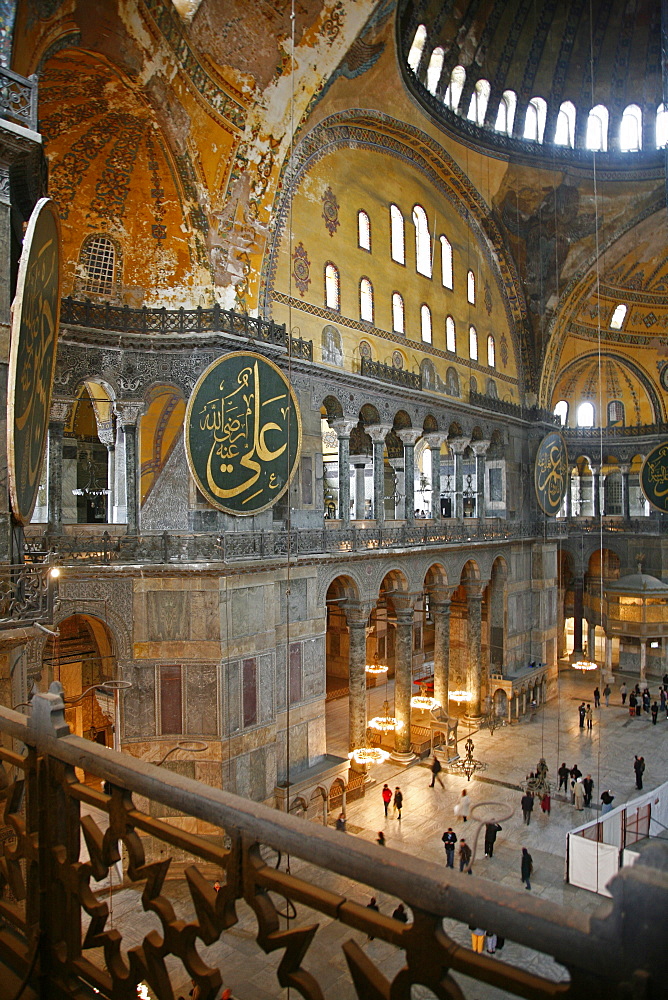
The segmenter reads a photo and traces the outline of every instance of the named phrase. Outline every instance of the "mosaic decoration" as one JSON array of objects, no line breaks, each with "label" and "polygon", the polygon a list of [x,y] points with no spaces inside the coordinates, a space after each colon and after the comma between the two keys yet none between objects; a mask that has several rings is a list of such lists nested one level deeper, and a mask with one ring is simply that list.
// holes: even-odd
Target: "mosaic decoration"
[{"label": "mosaic decoration", "polygon": [[539,446],[535,461],[534,477],[536,494],[539,505],[547,516],[555,516],[561,507],[566,492],[568,472],[568,456],[565,441],[559,432],[554,431],[546,435]]},{"label": "mosaic decoration", "polygon": [[310,274],[310,261],[301,240],[293,253],[293,269],[292,274],[294,282],[302,297],[307,291],[311,281]]},{"label": "mosaic decoration", "polygon": [[372,355],[371,345],[366,341],[362,340],[359,345],[359,352],[361,357],[364,358],[371,359]]},{"label": "mosaic decoration", "polygon": [[332,190],[329,186],[322,197],[323,207],[322,217],[325,221],[325,225],[331,237],[333,236],[339,226],[339,204]]},{"label": "mosaic decoration", "polygon": [[392,355],[392,364],[394,368],[399,369],[403,369],[404,360],[402,354],[398,351],[394,351]]},{"label": "mosaic decoration", "polygon": [[487,314],[491,316],[493,305],[491,291],[489,284],[485,281],[484,292],[484,302]]},{"label": "mosaic decoration", "polygon": [[643,464],[640,475],[640,483],[643,494],[652,506],[664,513],[668,513],[668,441],[664,441],[649,453]]},{"label": "mosaic decoration", "polygon": [[342,0],[338,0],[331,12],[323,24],[323,33],[329,41],[330,45],[334,42],[340,33],[343,23],[345,15]]},{"label": "mosaic decoration", "polygon": [[502,364],[504,368],[507,367],[508,359],[508,345],[507,338],[505,332],[502,332],[500,339],[500,355]]},{"label": "mosaic decoration", "polygon": [[250,516],[272,507],[286,491],[298,465],[301,447],[301,419],[298,403],[290,384],[277,366],[263,356],[249,352],[233,352],[217,359],[201,375],[188,402],[184,425],[187,459],[191,474],[201,492],[212,506],[231,515]]}]

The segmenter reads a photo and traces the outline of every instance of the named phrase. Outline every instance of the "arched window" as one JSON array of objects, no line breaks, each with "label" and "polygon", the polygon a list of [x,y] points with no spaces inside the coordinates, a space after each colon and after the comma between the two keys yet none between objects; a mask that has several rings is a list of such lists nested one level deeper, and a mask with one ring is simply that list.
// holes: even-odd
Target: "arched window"
[{"label": "arched window", "polygon": [[560,145],[572,147],[574,146],[576,111],[574,104],[570,101],[566,101],[561,104],[557,120],[554,142]]},{"label": "arched window", "polygon": [[360,294],[360,316],[361,320],[373,323],[373,289],[371,283],[367,277],[361,279],[359,288]]},{"label": "arched window", "polygon": [[610,325],[610,329],[621,329],[627,312],[627,306],[624,304],[620,304],[616,306],[611,318]]},{"label": "arched window", "polygon": [[446,318],[446,349],[452,353],[456,353],[456,331],[454,319],[449,314]]},{"label": "arched window", "polygon": [[495,130],[512,136],[512,134],[517,101],[516,93],[512,90],[505,90],[499,104],[495,126]]},{"label": "arched window", "polygon": [[453,67],[449,84],[444,95],[444,104],[454,111],[457,110],[466,78],[466,70],[460,65]]},{"label": "arched window", "polygon": [[620,149],[623,151],[639,151],[642,147],[642,113],[640,108],[636,105],[629,105],[623,112],[620,130]]},{"label": "arched window", "polygon": [[432,344],[432,325],[431,312],[429,308],[425,303],[421,307],[421,331],[422,341],[425,343]]},{"label": "arched window", "polygon": [[419,65],[427,34],[425,25],[421,24],[417,29],[409,53],[407,61],[410,68],[416,72]]},{"label": "arched window", "polygon": [[475,305],[475,276],[473,271],[470,269],[467,273],[467,300],[469,304]]},{"label": "arched window", "polygon": [[608,425],[623,425],[625,414],[623,402],[616,400],[608,402]]},{"label": "arched window", "polygon": [[596,151],[607,151],[607,146],[608,122],[609,116],[607,108],[601,104],[591,109],[588,116],[586,139],[586,148]]},{"label": "arched window", "polygon": [[441,254],[442,276],[442,282],[443,286],[451,290],[453,289],[453,258],[452,247],[446,236],[440,235]]},{"label": "arched window", "polygon": [[83,243],[80,255],[81,275],[82,279],[80,285],[81,291],[101,295],[111,295],[114,291],[116,263],[116,252],[114,243],[108,237],[96,235],[87,238]]},{"label": "arched window", "polygon": [[487,360],[488,366],[494,368],[495,366],[495,344],[494,337],[490,334],[487,340]]},{"label": "arched window", "polygon": [[485,116],[491,90],[490,84],[485,78],[477,81],[476,85],[471,97],[467,118],[480,126],[484,126]]},{"label": "arched window", "polygon": [[469,351],[470,359],[476,361],[478,360],[478,339],[476,330],[474,326],[470,326],[469,331]]},{"label": "arched window", "polygon": [[442,69],[444,56],[444,52],[442,47],[437,47],[432,52],[427,72],[427,88],[433,96],[435,95],[437,86],[439,81]]},{"label": "arched window", "polygon": [[594,405],[590,402],[582,402],[577,409],[577,427],[594,427]]},{"label": "arched window", "polygon": [[415,228],[416,266],[417,272],[427,277],[432,278],[431,244],[427,216],[425,210],[420,205],[416,205],[413,210],[413,221]]},{"label": "arched window", "polygon": [[358,213],[358,246],[363,249],[370,252],[371,250],[371,237],[370,220],[368,214],[361,210]]},{"label": "arched window", "polygon": [[567,400],[559,400],[555,406],[553,411],[555,416],[559,418],[562,426],[565,426],[567,421],[569,408]]},{"label": "arched window", "polygon": [[325,267],[325,303],[328,308],[339,311],[340,307],[340,295],[339,272],[336,266],[332,263],[327,263]]},{"label": "arched window", "polygon": [[525,120],[524,138],[542,143],[543,139],[546,117],[547,106],[545,100],[539,97],[535,97],[528,103]]},{"label": "arched window", "polygon": [[398,292],[393,292],[392,298],[393,332],[403,334],[405,333],[404,316],[404,301],[402,297]]},{"label": "arched window", "polygon": [[401,211],[394,203],[390,207],[391,231],[391,256],[393,260],[401,264],[405,263],[404,221]]},{"label": "arched window", "polygon": [[656,144],[657,148],[665,148],[668,144],[668,110],[663,102],[657,107],[656,130]]}]

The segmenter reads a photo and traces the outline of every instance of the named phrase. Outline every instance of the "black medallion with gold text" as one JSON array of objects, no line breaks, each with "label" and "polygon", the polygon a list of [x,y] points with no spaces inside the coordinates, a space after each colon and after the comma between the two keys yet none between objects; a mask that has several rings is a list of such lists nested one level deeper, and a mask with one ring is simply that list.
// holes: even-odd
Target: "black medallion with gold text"
[{"label": "black medallion with gold text", "polygon": [[218,359],[200,376],[187,405],[184,429],[187,458],[191,473],[201,492],[214,507],[227,513],[240,516],[252,515],[272,507],[285,492],[296,469],[301,447],[301,419],[297,399],[285,376],[275,364],[261,355],[250,352],[233,352]]},{"label": "black medallion with gold text", "polygon": [[668,513],[668,441],[664,441],[650,452],[645,459],[640,474],[640,485],[646,498],[652,506],[664,513]]},{"label": "black medallion with gold text", "polygon": [[535,461],[535,489],[538,502],[542,510],[549,516],[555,516],[560,509],[566,492],[568,477],[568,456],[565,442],[560,432],[552,431],[544,437],[539,446]]},{"label": "black medallion with gold text", "polygon": [[11,345],[8,378],[8,465],[10,496],[13,515],[22,524],[29,523],[36,503],[49,420],[56,355],[60,302],[60,229],[57,208],[52,200],[44,198],[38,201],[32,213],[25,233],[19,267],[16,293],[12,308]]}]

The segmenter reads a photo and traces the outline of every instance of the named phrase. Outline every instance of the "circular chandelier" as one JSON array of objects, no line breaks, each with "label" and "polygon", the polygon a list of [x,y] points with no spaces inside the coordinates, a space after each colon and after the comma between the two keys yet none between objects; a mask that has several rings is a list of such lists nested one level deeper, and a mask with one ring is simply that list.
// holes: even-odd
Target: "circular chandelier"
[{"label": "circular chandelier", "polygon": [[456,690],[449,692],[448,698],[453,701],[457,703],[462,703],[468,701],[470,697],[468,692],[464,690]]},{"label": "circular chandelier", "polygon": [[487,769],[487,764],[478,760],[473,757],[474,745],[470,735],[465,744],[465,757],[448,764],[446,770],[453,775],[465,775],[469,782],[473,773]]},{"label": "circular chandelier", "polygon": [[412,708],[428,711],[430,711],[440,707],[440,703],[435,698],[421,694],[412,696],[410,704]]},{"label": "circular chandelier", "polygon": [[388,666],[377,663],[373,663],[365,665],[365,672],[370,675],[377,676],[385,674],[388,672]]},{"label": "circular chandelier", "polygon": [[400,731],[403,727],[403,723],[394,717],[389,715],[389,702],[385,701],[383,704],[384,715],[375,717],[370,720],[368,724],[368,728],[383,733],[394,731]]},{"label": "circular chandelier", "polygon": [[595,670],[599,668],[596,663],[590,660],[583,659],[574,662],[571,664],[572,668],[580,671],[585,672]]},{"label": "circular chandelier", "polygon": [[360,765],[371,765],[384,762],[389,758],[390,753],[378,747],[359,747],[351,751],[348,755],[349,759]]}]

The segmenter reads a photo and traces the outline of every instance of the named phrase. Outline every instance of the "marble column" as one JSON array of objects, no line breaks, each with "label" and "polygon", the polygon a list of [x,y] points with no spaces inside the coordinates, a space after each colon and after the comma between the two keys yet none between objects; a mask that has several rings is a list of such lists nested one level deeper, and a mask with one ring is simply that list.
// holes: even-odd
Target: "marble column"
[{"label": "marble column", "polygon": [[595,661],[596,657],[596,638],[595,625],[588,623],[587,626],[587,633],[588,657],[590,661]]},{"label": "marble column", "polygon": [[414,758],[411,748],[411,712],[410,703],[412,692],[412,655],[413,633],[413,598],[391,595],[396,614],[395,669],[395,716],[402,725],[395,732],[395,744],[392,759],[401,763],[407,763]]},{"label": "marble column", "polygon": [[468,657],[469,655],[467,686],[469,694],[469,700],[467,706],[467,716],[472,719],[480,718],[481,712],[481,691],[482,683],[481,638],[482,616],[481,617],[482,595],[478,587],[467,587],[468,637]]},{"label": "marble column", "polygon": [[349,458],[355,470],[355,507],[354,512],[355,520],[361,520],[365,519],[366,508],[365,481],[366,477],[365,474],[366,466],[369,460],[368,456],[362,455],[356,455]]},{"label": "marble column", "polygon": [[454,455],[455,475],[455,507],[454,516],[459,520],[463,520],[463,454],[470,441],[470,438],[455,438],[448,441],[450,449]]},{"label": "marble column", "polygon": [[350,434],[356,425],[357,421],[340,418],[330,424],[337,434],[338,442],[338,494],[339,506],[338,513],[339,519],[345,522],[350,522]]},{"label": "marble column", "polygon": [[606,672],[611,673],[612,671],[612,638],[606,634],[605,636],[604,657],[604,663]]},{"label": "marble column", "polygon": [[640,639],[640,655],[639,678],[640,682],[646,681],[647,653],[647,641]]},{"label": "marble column", "polygon": [[349,633],[349,749],[364,746],[366,741],[367,718],[366,709],[366,644],[368,620],[370,609],[367,605],[357,602],[348,602],[344,606]]},{"label": "marble column", "polygon": [[107,448],[107,487],[108,489],[106,509],[107,513],[106,517],[107,523],[112,523],[114,502],[115,476],[115,437],[112,423],[102,426],[98,423],[98,436],[100,440]]},{"label": "marble column", "polygon": [[571,479],[571,473],[569,468],[566,475],[566,489],[564,501],[565,507],[565,517],[569,519],[572,515],[572,503],[571,490],[572,486]]},{"label": "marble column", "polygon": [[392,458],[388,459],[390,466],[394,469],[395,479],[394,520],[405,520],[405,476],[404,457],[400,458]]},{"label": "marble column", "polygon": [[410,523],[414,522],[415,499],[415,479],[414,448],[422,433],[421,430],[407,428],[396,431],[404,447],[404,462],[405,502],[405,519]]},{"label": "marble column", "polygon": [[574,594],[574,608],[573,643],[574,641],[573,656],[575,660],[580,659],[583,655],[583,627],[582,623],[583,613],[583,598],[584,582],[582,577],[579,577],[574,580],[573,586]]},{"label": "marble column", "polygon": [[485,517],[485,458],[490,442],[489,440],[480,439],[470,443],[475,456],[476,472],[476,517],[480,519]]},{"label": "marble column", "polygon": [[123,429],[119,419],[116,426],[114,483],[112,488],[114,501],[111,516],[111,522],[117,524],[125,523],[127,519],[125,472],[125,438]]},{"label": "marble column", "polygon": [[620,464],[622,503],[622,515],[626,521],[630,519],[630,496],[629,485],[630,465],[626,464]]},{"label": "marble column", "polygon": [[131,403],[117,402],[117,414],[124,433],[125,455],[125,469],[127,528],[127,534],[137,534],[139,529],[138,467],[137,424],[143,409],[143,403]]},{"label": "marble column", "polygon": [[431,488],[432,492],[431,503],[431,517],[436,520],[440,520],[441,514],[440,500],[441,488],[441,464],[440,459],[441,445],[447,438],[446,433],[430,433],[425,435],[426,440],[431,452]]},{"label": "marble column", "polygon": [[441,706],[444,714],[448,714],[449,706],[449,670],[450,648],[450,614],[451,600],[448,592],[436,591],[431,591],[430,595],[429,608],[434,621],[434,698]]},{"label": "marble column", "polygon": [[70,404],[62,401],[52,401],[48,431],[47,504],[49,530],[57,534],[62,530],[63,483],[62,475],[63,451],[63,438],[64,426],[69,413]]},{"label": "marble column", "polygon": [[600,492],[600,469],[596,467],[592,467],[592,488],[593,510],[593,517],[597,518],[601,515]]},{"label": "marble column", "polygon": [[391,425],[378,424],[369,426],[365,428],[373,443],[373,516],[378,524],[385,520],[385,505],[384,501],[385,493],[384,461],[385,439],[392,429]]}]

